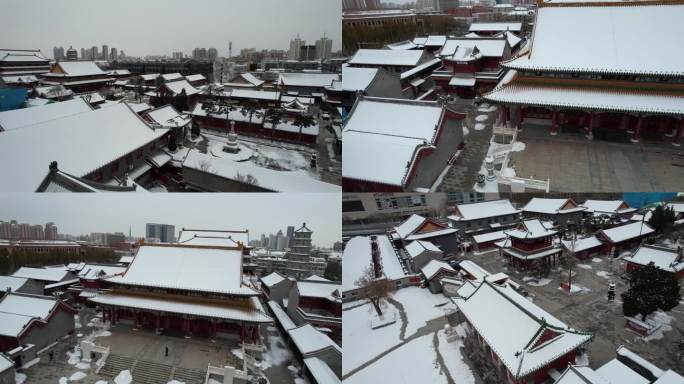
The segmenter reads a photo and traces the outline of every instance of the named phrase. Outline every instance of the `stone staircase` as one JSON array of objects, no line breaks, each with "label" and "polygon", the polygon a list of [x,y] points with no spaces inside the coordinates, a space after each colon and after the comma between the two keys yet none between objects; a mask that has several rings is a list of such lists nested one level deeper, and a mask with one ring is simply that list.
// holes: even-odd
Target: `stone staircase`
[{"label": "stone staircase", "polygon": [[112,379],[116,377],[121,371],[126,370],[130,371],[136,384],[165,384],[174,379],[189,384],[204,384],[205,373],[202,371],[179,367],[175,367],[171,365],[130,358],[114,354],[111,354],[108,358],[104,366],[100,372],[101,376]]}]

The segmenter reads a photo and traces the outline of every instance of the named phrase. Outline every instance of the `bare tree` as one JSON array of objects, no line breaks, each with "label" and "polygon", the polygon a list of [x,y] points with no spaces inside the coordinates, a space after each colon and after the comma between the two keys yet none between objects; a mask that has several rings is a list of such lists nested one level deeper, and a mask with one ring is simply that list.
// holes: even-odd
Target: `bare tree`
[{"label": "bare tree", "polygon": [[369,300],[371,302],[379,316],[383,315],[380,305],[384,299],[389,298],[392,294],[394,286],[386,277],[375,278],[375,268],[370,264],[364,271],[362,275],[354,284],[360,288],[360,298]]},{"label": "bare tree", "polygon": [[201,171],[208,173],[215,173],[213,169],[212,170],[211,162],[209,161],[203,160],[198,162],[198,166]]}]

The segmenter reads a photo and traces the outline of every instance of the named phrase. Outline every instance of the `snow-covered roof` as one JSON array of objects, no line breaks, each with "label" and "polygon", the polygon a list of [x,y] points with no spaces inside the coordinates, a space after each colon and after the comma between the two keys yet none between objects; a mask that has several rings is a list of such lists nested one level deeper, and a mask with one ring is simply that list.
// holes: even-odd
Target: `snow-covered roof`
[{"label": "snow-covered roof", "polygon": [[589,366],[581,366],[569,365],[554,384],[615,384],[608,381],[600,375]]},{"label": "snow-covered roof", "polygon": [[279,76],[278,84],[286,86],[305,87],[314,87],[321,88],[332,85],[333,81],[340,81],[340,75],[332,73],[321,73],[299,72],[294,73],[280,73]]},{"label": "snow-covered roof", "polygon": [[668,369],[665,373],[656,380],[653,384],[684,384],[684,377],[670,369]]},{"label": "snow-covered roof", "polygon": [[227,249],[175,245],[171,246],[145,244],[140,247],[133,261],[123,275],[106,279],[113,283],[128,285],[153,287],[215,293],[220,293],[244,296],[256,295],[255,291],[250,288],[242,286],[242,250],[238,249],[231,250]]},{"label": "snow-covered roof", "polygon": [[288,331],[297,327],[296,325],[278,303],[270,299],[267,304],[282,327],[287,331]]},{"label": "snow-covered roof", "polygon": [[211,229],[200,229],[182,228],[178,237],[178,243],[186,243],[195,240],[195,245],[218,245],[220,244],[211,239],[220,239],[231,240],[232,242],[225,241],[221,244],[232,246],[235,246],[234,242],[241,242],[244,247],[249,243],[249,230],[233,230]]},{"label": "snow-covered roof", "polygon": [[403,41],[386,45],[386,47],[392,50],[408,50],[412,49],[417,48],[417,46],[414,42],[409,40],[404,40],[406,41]]},{"label": "snow-covered roof", "polygon": [[277,272],[273,272],[265,276],[262,276],[259,278],[263,284],[270,288],[279,283],[286,280],[286,277],[283,276]]},{"label": "snow-covered roof", "polygon": [[91,280],[105,277],[123,273],[127,268],[122,266],[109,265],[89,264],[85,264],[80,270],[78,277],[81,278]]},{"label": "snow-covered roof", "polygon": [[412,214],[400,224],[393,228],[402,239],[408,236],[413,233],[425,222],[426,218],[422,216],[416,214]]},{"label": "snow-covered roof", "polygon": [[30,108],[17,109],[8,111],[0,112],[0,131],[7,131],[40,123],[94,110],[82,98],[78,97],[71,100],[47,104]]},{"label": "snow-covered roof", "polygon": [[52,120],[3,133],[0,142],[0,153],[11,158],[13,162],[0,164],[0,179],[10,181],[0,183],[0,191],[31,192],[36,190],[47,174],[49,165],[53,161],[57,161],[60,168],[77,177],[82,177],[107,164],[163,136],[167,129],[152,129],[135,113],[124,104],[113,106]]},{"label": "snow-covered roof", "polygon": [[583,211],[585,210],[585,208],[576,204],[572,199],[552,198],[541,198],[533,197],[525,206],[523,209],[524,212],[528,212],[548,214],[562,214]]},{"label": "snow-covered roof", "polygon": [[15,337],[18,336],[33,319],[39,319],[44,320],[48,318],[58,303],[57,299],[47,296],[22,294],[8,293],[0,301],[0,335]]},{"label": "snow-covered roof", "polygon": [[173,297],[169,297],[134,295],[128,295],[117,293],[104,293],[88,300],[100,304],[111,305],[136,309],[141,309],[199,316],[260,323],[271,323],[272,319],[266,315],[257,297],[250,297],[246,302],[249,306],[235,305],[229,302],[202,300],[197,299],[192,301],[179,300]]},{"label": "snow-covered roof", "polygon": [[62,85],[48,85],[46,86],[35,87],[34,91],[38,96],[46,98],[57,98],[69,96],[73,95],[73,91],[67,89]]},{"label": "snow-covered roof", "polygon": [[596,370],[596,373],[600,376],[608,379],[610,383],[648,384],[650,381],[639,374],[617,359],[613,359]]},{"label": "snow-covered roof", "polygon": [[67,277],[68,271],[64,269],[56,268],[42,268],[22,267],[12,274],[13,277],[17,277],[36,280],[42,281],[57,282],[61,281]]},{"label": "snow-covered roof", "polygon": [[50,60],[44,56],[40,50],[26,50],[4,49],[0,49],[0,62],[38,62],[48,64]]},{"label": "snow-covered roof", "polygon": [[632,212],[636,210],[635,208],[631,208],[627,203],[622,200],[587,200],[581,205],[587,208],[587,212],[592,212],[595,214],[607,213],[608,214],[620,214],[625,213]]},{"label": "snow-covered roof", "polygon": [[243,73],[239,75],[239,76],[246,81],[254,86],[259,86],[263,84],[264,82],[256,77],[250,73]]},{"label": "snow-covered roof", "polygon": [[[57,63],[57,65],[67,76],[72,77],[88,76],[101,75],[107,75],[107,73],[102,71],[94,62],[90,61],[62,61]],[[44,75],[48,77],[60,76],[63,74],[53,72]]]},{"label": "snow-covered roof", "polygon": [[10,276],[0,276],[0,292],[6,292],[8,288],[12,291],[16,291],[22,287],[28,280],[25,278]]},{"label": "snow-covered roof", "polygon": [[358,65],[397,66],[415,66],[419,65],[423,54],[423,50],[401,50],[369,49],[359,49],[353,57],[349,60],[349,64]]},{"label": "snow-covered roof", "polygon": [[574,241],[574,250],[571,240],[562,240],[562,244],[564,248],[571,252],[580,252],[584,251],[588,249],[594,248],[602,245],[602,243],[599,239],[592,235],[584,238],[579,238]]},{"label": "snow-covered roof", "polygon": [[569,85],[545,84],[525,79],[517,79],[517,71],[511,70],[491,92],[484,95],[485,99],[496,102],[551,107],[566,107],[617,112],[651,112],[680,115],[684,115],[684,96],[668,92],[647,92],[637,89],[612,89],[604,87],[598,87],[587,81],[573,79],[565,81]]},{"label": "snow-covered roof", "polygon": [[522,22],[475,22],[470,25],[469,32],[480,32],[503,31],[509,31],[520,32],[522,28]]},{"label": "snow-covered roof", "polygon": [[363,68],[346,66],[342,68],[342,90],[350,92],[365,91],[371,84],[376,77],[378,72],[378,68]]},{"label": "snow-covered roof", "polygon": [[280,92],[274,91],[251,90],[247,89],[235,89],[231,90],[229,94],[231,98],[236,98],[251,99],[260,100],[277,101],[280,97]]},{"label": "snow-covered roof", "polygon": [[516,47],[523,39],[516,34],[507,30],[496,35],[497,36],[504,36],[508,42],[510,47]]},{"label": "snow-covered roof", "polygon": [[145,74],[141,75],[141,78],[145,81],[149,81],[154,80],[160,76],[160,74],[159,73],[156,73],[152,74]]},{"label": "snow-covered roof", "polygon": [[628,262],[645,266],[652,262],[653,262],[655,266],[665,271],[671,272],[675,273],[684,270],[684,259],[680,259],[677,250],[668,248],[643,244],[637,250],[631,257],[626,259]]},{"label": "snow-covered roof", "polygon": [[400,74],[400,78],[402,81],[422,72],[428,69],[438,67],[441,63],[441,58],[434,58],[423,63]]},{"label": "snow-covered roof", "polygon": [[118,262],[120,263],[124,263],[128,264],[132,262],[134,258],[134,256],[121,256]]},{"label": "snow-covered roof", "polygon": [[179,113],[173,106],[169,105],[165,105],[165,106],[154,109],[146,113],[153,121],[162,126],[166,128],[171,128],[187,126],[192,120],[190,116]]},{"label": "snow-covered roof", "polygon": [[518,214],[522,211],[516,209],[509,200],[495,200],[489,201],[456,205],[454,215],[449,216],[448,219],[454,221],[463,221],[478,220],[484,218],[494,217],[506,215]]},{"label": "snow-covered roof", "polygon": [[558,231],[551,230],[546,226],[538,219],[528,219],[521,222],[515,229],[506,231],[504,232],[509,236],[521,239],[532,239],[554,235]]},{"label": "snow-covered roof", "polygon": [[179,73],[171,73],[167,74],[163,74],[161,75],[164,81],[170,81],[182,79],[183,77],[184,76]]},{"label": "snow-covered roof", "polygon": [[9,358],[9,357],[2,353],[0,353],[0,373],[4,372],[9,369],[13,367],[14,367],[14,361]]},{"label": "snow-covered roof", "polygon": [[[466,298],[457,297],[454,299],[461,312],[507,368],[513,378],[518,379],[528,375],[588,342],[592,336],[586,333],[578,332],[533,303],[509,286],[496,286],[484,280],[475,291]],[[502,326],[501,319],[506,319],[506,326]]]},{"label": "snow-covered roof", "polygon": [[[347,242],[342,259],[342,290],[347,291],[359,288],[355,283],[364,273],[371,263],[371,239],[367,236],[358,236],[351,239]],[[388,237],[384,235],[378,235],[377,240],[383,267],[383,272],[389,280],[403,278],[405,274],[393,247]]]},{"label": "snow-covered roof", "polygon": [[415,153],[418,148],[425,146],[431,146],[441,121],[443,112],[442,108],[434,102],[406,101],[368,97],[364,97],[356,102],[343,130],[343,159],[343,177],[378,182],[393,185],[402,185],[409,165],[413,163]]},{"label": "snow-covered roof", "polygon": [[206,81],[207,79],[201,74],[192,74],[194,75],[189,75],[185,76],[185,79],[190,82],[202,81]]},{"label": "snow-covered roof", "polygon": [[[555,6],[546,4],[538,8],[532,41],[530,46],[531,54],[523,54],[519,57],[504,64],[509,68],[555,71],[644,74],[684,76],[684,69],[681,64],[684,59],[684,51],[673,48],[679,45],[677,37],[684,34],[684,24],[680,22],[684,12],[684,4],[680,3],[618,2],[609,6],[604,5],[594,6],[586,2],[580,2],[573,6]],[[582,28],[577,28],[576,20],[582,20]]]},{"label": "snow-covered roof", "polygon": [[508,236],[503,232],[505,231],[495,231],[497,232],[492,232],[479,234],[477,235],[473,235],[473,241],[477,244],[504,239]]},{"label": "snow-covered roof", "polygon": [[653,233],[654,231],[647,223],[637,222],[624,225],[607,229],[601,230],[601,233],[607,237],[612,243],[616,243],[638,237],[643,235],[647,235]]},{"label": "snow-covered roof", "polygon": [[[228,159],[215,157],[209,154],[203,154],[198,151],[190,151],[188,155],[183,163],[183,167],[186,167],[204,172],[209,172],[221,177],[228,179],[235,179],[241,176],[252,175],[255,179],[258,187],[277,192],[340,192],[342,188],[338,185],[327,183],[314,178],[305,170],[289,171],[280,171],[262,167],[250,162],[238,162]],[[204,164],[208,164],[208,169]]]},{"label": "snow-covered roof", "polygon": [[462,56],[457,53],[457,51],[472,50],[476,47],[481,55],[485,57],[492,57],[501,58],[504,54],[507,41],[503,38],[465,38],[461,39],[449,39],[438,54],[439,56],[454,57],[455,60]]},{"label": "snow-covered roof", "polygon": [[342,349],[324,333],[318,330],[310,324],[306,324],[288,331],[290,337],[301,354],[305,357],[310,354],[326,349],[330,348],[336,351],[340,354],[342,353]]},{"label": "snow-covered roof", "polygon": [[38,81],[37,77],[34,75],[25,75],[21,76],[3,76],[1,80],[7,84],[14,84],[33,83]]},{"label": "snow-covered roof", "polygon": [[464,271],[468,274],[472,276],[476,281],[483,281],[486,277],[491,275],[490,273],[478,264],[470,260],[463,260],[458,264],[460,269]]},{"label": "snow-covered roof", "polygon": [[173,93],[173,95],[179,95],[184,89],[187,96],[193,95],[199,93],[200,91],[185,80],[180,80],[164,83],[164,85],[169,91]]},{"label": "snow-covered roof", "polygon": [[147,111],[151,109],[152,108],[149,104],[145,103],[138,103],[126,102],[126,103],[134,112],[139,113]]},{"label": "snow-covered roof", "polygon": [[426,251],[431,252],[442,253],[442,251],[432,243],[428,241],[415,240],[405,246],[405,250],[406,250],[410,257],[414,258],[422,254]]},{"label": "snow-covered roof", "polygon": [[447,263],[442,261],[433,259],[429,261],[426,265],[421,268],[421,272],[422,272],[426,279],[430,280],[441,270],[451,271],[455,272],[454,268]]},{"label": "snow-covered roof", "polygon": [[327,384],[336,384],[341,383],[340,379],[325,361],[316,357],[311,357],[303,359],[303,360],[308,372],[314,377],[316,383]]},{"label": "snow-covered roof", "polygon": [[129,70],[125,69],[118,69],[114,70],[110,70],[108,73],[111,75],[116,75],[120,76],[131,75],[131,73]]},{"label": "snow-covered roof", "polygon": [[296,285],[299,292],[300,296],[327,299],[334,302],[339,300],[339,297],[342,285],[334,282],[318,281],[298,281]]},{"label": "snow-covered roof", "polygon": [[684,203],[676,203],[672,202],[666,204],[665,208],[672,208],[675,213],[677,214],[684,213]]}]

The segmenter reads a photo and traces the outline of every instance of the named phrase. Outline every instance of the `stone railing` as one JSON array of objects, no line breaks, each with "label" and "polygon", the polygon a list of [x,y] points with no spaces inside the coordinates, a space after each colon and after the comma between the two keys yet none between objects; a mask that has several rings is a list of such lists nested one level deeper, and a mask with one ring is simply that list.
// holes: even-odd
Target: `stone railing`
[{"label": "stone railing", "polygon": [[220,367],[216,367],[208,365],[204,383],[208,384],[211,376],[217,376],[222,377],[222,384],[233,384],[236,378],[237,379],[244,382],[248,382],[248,375],[243,371],[237,370],[233,367],[228,366]]}]

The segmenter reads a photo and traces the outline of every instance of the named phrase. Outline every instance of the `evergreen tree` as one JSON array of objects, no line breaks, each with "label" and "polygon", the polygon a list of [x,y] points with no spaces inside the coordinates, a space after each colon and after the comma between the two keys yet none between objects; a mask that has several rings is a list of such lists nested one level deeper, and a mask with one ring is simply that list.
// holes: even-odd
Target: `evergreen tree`
[{"label": "evergreen tree", "polygon": [[649,265],[637,268],[628,273],[630,285],[630,288],[622,295],[624,315],[631,316],[642,315],[642,319],[648,315],[659,309],[664,311],[668,311],[678,305],[681,298],[679,281],[674,273],[665,271],[657,267],[652,261]]},{"label": "evergreen tree", "polygon": [[199,124],[198,126],[197,122],[193,121],[191,129],[191,134],[192,138],[195,138],[199,136],[201,132],[200,131]]},{"label": "evergreen tree", "polygon": [[271,126],[271,136],[274,138],[277,125],[278,125],[282,122],[283,114],[281,110],[277,108],[269,108],[266,112],[264,119],[264,123],[269,123]]},{"label": "evergreen tree", "polygon": [[676,216],[673,207],[666,208],[662,205],[658,205],[652,212],[651,217],[647,223],[659,234],[664,234],[668,235],[672,230]]},{"label": "evergreen tree", "polygon": [[307,114],[303,114],[301,115],[297,115],[294,121],[294,125],[298,127],[299,127],[299,132],[298,139],[301,143],[302,131],[304,127],[309,127],[315,125],[315,121],[313,117]]},{"label": "evergreen tree", "polygon": [[171,152],[175,152],[177,149],[176,137],[175,132],[172,132],[170,136],[169,137],[168,148]]}]

